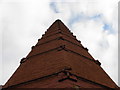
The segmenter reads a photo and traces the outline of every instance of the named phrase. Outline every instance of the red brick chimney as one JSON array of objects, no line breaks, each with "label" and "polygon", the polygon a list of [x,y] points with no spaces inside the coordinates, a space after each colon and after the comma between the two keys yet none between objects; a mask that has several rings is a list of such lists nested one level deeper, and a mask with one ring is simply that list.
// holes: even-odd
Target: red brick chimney
[{"label": "red brick chimney", "polygon": [[11,77],[4,86],[4,88],[102,88],[106,89],[113,88],[118,88],[116,84],[113,81],[100,66],[102,64],[97,60],[96,60],[89,54],[88,49],[82,46],[81,41],[77,40],[76,38],[70,30],[63,24],[61,20],[56,20],[47,30],[40,40],[39,38],[37,44],[31,48],[32,49],[30,53],[25,58],[21,59],[20,65],[13,75]]}]

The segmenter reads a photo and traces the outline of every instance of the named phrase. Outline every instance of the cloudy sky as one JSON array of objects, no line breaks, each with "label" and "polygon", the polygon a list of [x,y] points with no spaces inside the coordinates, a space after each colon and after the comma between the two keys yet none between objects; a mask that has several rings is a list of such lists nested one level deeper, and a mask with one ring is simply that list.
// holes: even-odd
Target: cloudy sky
[{"label": "cloudy sky", "polygon": [[26,55],[30,52],[32,46],[36,44],[38,40],[51,24],[57,19],[61,19],[68,27],[73,33],[75,35],[76,35],[78,40],[81,40],[82,44],[89,49],[90,54],[97,60],[97,59],[102,63],[102,67],[114,81],[118,84],[118,30],[118,21],[117,23],[118,17],[118,1],[120,0],[1,0],[0,3],[0,56],[0,84],[4,85],[5,83],[10,77],[19,65],[20,59],[27,56]]}]

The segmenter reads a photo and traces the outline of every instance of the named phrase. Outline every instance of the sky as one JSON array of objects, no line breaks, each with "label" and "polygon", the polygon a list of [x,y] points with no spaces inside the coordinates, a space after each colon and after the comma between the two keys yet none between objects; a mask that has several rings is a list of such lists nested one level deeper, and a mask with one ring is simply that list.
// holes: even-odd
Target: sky
[{"label": "sky", "polygon": [[118,84],[118,1],[120,0],[41,0],[1,0],[0,3],[0,56],[0,85],[4,85],[14,72],[20,64],[20,60],[24,57],[26,57],[29,52],[31,51],[31,47],[35,45],[36,44],[38,40],[55,20],[58,19],[62,20],[65,24],[77,38],[79,40],[80,40],[83,46],[88,48],[90,53],[95,59],[100,61],[102,65],[100,66],[103,68],[116,84]]}]

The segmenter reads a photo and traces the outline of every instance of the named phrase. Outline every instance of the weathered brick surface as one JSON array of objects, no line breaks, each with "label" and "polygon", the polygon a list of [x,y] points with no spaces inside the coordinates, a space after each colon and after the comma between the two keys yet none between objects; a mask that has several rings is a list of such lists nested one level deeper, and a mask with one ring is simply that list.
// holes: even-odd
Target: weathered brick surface
[{"label": "weathered brick surface", "polygon": [[[55,51],[53,52],[48,53],[41,55],[39,55],[35,57],[29,58],[26,62],[22,63],[13,76],[12,76],[7,85],[9,85],[18,84],[18,83],[34,79],[40,77],[51,74],[52,73],[57,72],[62,69],[67,65],[64,60],[63,57],[60,56],[64,53],[56,51]],[[54,55],[55,55],[55,57],[51,56]]]},{"label": "weathered brick surface", "polygon": [[34,47],[33,51],[32,49],[31,51],[27,57],[35,55],[49,50],[53,49],[62,45],[61,41],[59,40],[54,40],[54,41],[41,45]]},{"label": "weathered brick surface", "polygon": [[86,59],[75,54],[71,53],[66,53],[65,56],[66,54],[65,59],[66,63],[68,60],[68,62],[72,68],[72,72],[79,76],[80,76],[92,81],[97,82],[99,83],[113,88],[117,86],[116,85],[111,79],[112,78],[108,78],[110,77],[105,73],[103,69],[92,61]]},{"label": "weathered brick surface", "polygon": [[72,44],[68,42],[65,42],[66,48],[67,48],[78,53],[91,59],[94,59],[88,52],[87,50],[83,49],[83,47]]},{"label": "weathered brick surface", "polygon": [[35,87],[40,88],[75,88],[73,87],[78,86],[80,88],[104,88],[102,86],[88,82],[86,82],[82,80],[78,79],[80,80],[76,80],[78,81],[76,82],[69,80],[68,79],[61,82],[57,81],[61,79],[62,78],[58,75],[60,74],[53,76],[52,76],[42,79],[27,83],[16,86],[15,88],[37,88]]},{"label": "weathered brick surface", "polygon": [[[111,79],[104,71],[101,67],[94,62],[94,60],[90,60],[90,59],[94,59],[88,52],[88,51],[83,48],[82,44],[75,39],[72,39],[62,34],[58,34],[48,37],[45,38],[45,37],[38,41],[37,45],[33,48],[26,58],[25,61],[26,62],[21,63],[17,70],[15,72],[7,82],[4,87],[8,87],[14,85],[15,85],[32,80],[58,72],[62,70],[66,67],[70,67],[72,68],[71,73],[86,79],[105,86],[114,88],[118,86],[111,80]],[[75,85],[77,85],[81,87],[92,88],[94,88],[101,87],[101,86],[91,83],[86,82],[88,81],[78,80],[78,82],[74,82],[69,80],[66,80],[62,82],[58,82],[58,80],[61,78],[58,76],[54,76],[50,77],[32,82],[24,84],[22,84],[19,86],[16,87],[23,88],[59,88],[72,87]],[[66,33],[70,35],[72,35],[65,25],[60,21],[56,21],[48,30],[46,33],[46,35],[50,33],[54,33],[54,31],[59,30],[59,29]],[[63,37],[65,39],[61,40],[55,40],[51,41],[49,40],[51,40],[59,37]],[[61,47],[60,49],[54,49],[57,47],[62,46],[60,45],[65,45],[65,47]],[[50,42],[46,42],[48,41],[50,41]],[[84,58],[87,57],[89,58]]]}]

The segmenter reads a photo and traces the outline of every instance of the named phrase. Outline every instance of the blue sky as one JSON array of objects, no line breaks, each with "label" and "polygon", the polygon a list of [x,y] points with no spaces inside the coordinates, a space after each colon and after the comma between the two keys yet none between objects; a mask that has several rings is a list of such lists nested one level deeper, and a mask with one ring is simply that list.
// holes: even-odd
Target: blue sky
[{"label": "blue sky", "polygon": [[118,52],[117,54],[118,48],[118,39],[118,35],[117,30],[118,32],[117,19],[118,19],[117,14],[117,6],[118,0],[70,0],[72,1],[64,0],[45,0],[41,2],[40,0],[4,0],[3,2],[2,0],[0,5],[1,7],[0,11],[1,13],[0,17],[1,21],[0,23],[2,27],[0,27],[2,31],[1,44],[2,49],[1,50],[2,55],[0,61],[1,63],[2,61],[2,72],[0,72],[1,76],[0,74],[0,84],[4,84],[9,78],[19,65],[19,63],[20,59],[26,56],[30,51],[32,46],[36,44],[38,39],[42,36],[49,26],[57,19],[61,19],[68,27],[73,33],[73,34],[77,36],[77,39],[81,41],[84,46],[88,48],[90,53],[94,58],[99,60],[102,64],[102,67],[117,84],[118,82],[118,64],[117,66],[118,60]]},{"label": "blue sky", "polygon": [[57,7],[56,2],[50,2],[50,8],[56,13],[60,13]]}]

